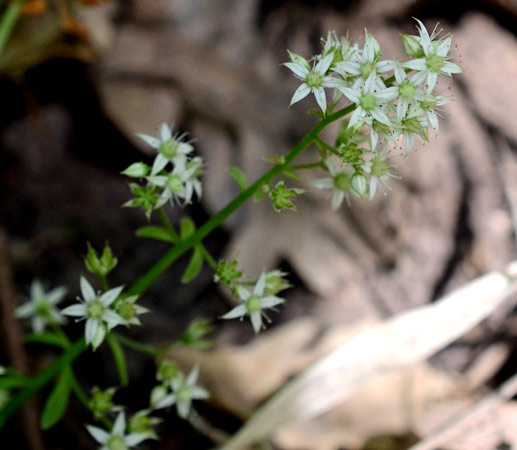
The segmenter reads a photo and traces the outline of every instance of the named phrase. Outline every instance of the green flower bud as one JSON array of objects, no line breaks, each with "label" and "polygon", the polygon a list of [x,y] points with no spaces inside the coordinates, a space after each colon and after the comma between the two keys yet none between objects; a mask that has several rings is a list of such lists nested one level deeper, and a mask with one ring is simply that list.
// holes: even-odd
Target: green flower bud
[{"label": "green flower bud", "polygon": [[423,49],[419,41],[417,36],[403,34],[401,35],[402,39],[403,47],[404,51],[409,57],[414,58],[419,58],[424,56]]},{"label": "green flower bud", "polygon": [[357,172],[353,174],[351,183],[352,185],[353,190],[361,197],[362,197],[366,194],[367,188],[367,180],[365,176],[361,173]]},{"label": "green flower bud", "polygon": [[122,174],[132,178],[142,178],[148,175],[151,169],[151,168],[144,163],[142,162],[137,162],[132,164],[126,169],[122,172],[121,171]]},{"label": "green flower bud", "polygon": [[108,243],[106,243],[104,249],[100,258],[95,250],[88,241],[87,243],[88,249],[87,255],[85,257],[85,265],[88,271],[103,279],[110,273],[117,264],[118,260],[113,254],[111,249]]}]

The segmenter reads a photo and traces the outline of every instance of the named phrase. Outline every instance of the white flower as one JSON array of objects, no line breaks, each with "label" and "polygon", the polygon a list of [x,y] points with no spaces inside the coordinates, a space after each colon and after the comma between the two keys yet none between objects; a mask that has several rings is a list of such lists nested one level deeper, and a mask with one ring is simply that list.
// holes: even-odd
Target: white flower
[{"label": "white flower", "polygon": [[378,186],[380,184],[389,189],[387,182],[390,178],[401,178],[390,172],[391,168],[390,164],[387,162],[388,156],[388,145],[386,144],[380,153],[372,151],[373,155],[372,159],[363,165],[364,171],[370,174],[369,193],[370,191],[370,200],[374,197]]},{"label": "white flower", "polygon": [[386,72],[393,69],[394,62],[390,60],[379,61],[381,50],[380,46],[374,37],[365,29],[365,43],[362,51],[355,51],[355,58],[349,60],[336,63],[333,71],[346,78],[350,75],[360,77],[365,81],[373,72],[377,76],[381,73]]},{"label": "white flower", "polygon": [[193,146],[188,142],[183,141],[186,135],[187,134],[177,135],[173,135],[171,127],[164,123],[162,123],[160,127],[160,138],[158,138],[144,134],[136,134],[143,140],[158,151],[151,170],[151,175],[154,175],[160,172],[170,162],[174,162],[178,156],[190,154],[193,150]]},{"label": "white flower", "polygon": [[95,426],[89,425],[86,426],[89,432],[98,443],[103,445],[98,450],[128,450],[134,447],[143,441],[149,438],[148,433],[131,433],[126,435],[126,421],[124,412],[120,412],[116,419],[111,432]]},{"label": "white flower", "polygon": [[163,188],[160,198],[154,208],[158,208],[162,206],[168,201],[172,203],[175,199],[178,203],[182,199],[184,205],[191,203],[192,197],[195,191],[198,197],[202,194],[200,181],[196,178],[201,174],[202,159],[199,157],[194,158],[189,162],[185,156],[176,157],[174,170],[169,175],[154,175],[147,177],[149,184]]},{"label": "white flower", "polygon": [[450,76],[454,73],[462,73],[462,68],[448,60],[453,57],[448,55],[453,37],[449,35],[436,41],[434,40],[439,33],[433,32],[430,37],[422,22],[415,18],[418,23],[419,41],[424,53],[423,57],[407,61],[403,65],[404,67],[418,71],[420,78],[420,82],[425,80],[427,86],[426,91],[431,92],[435,87],[438,75],[443,74]]},{"label": "white flower", "polygon": [[159,409],[168,407],[175,404],[177,409],[178,415],[182,418],[186,419],[190,412],[192,401],[206,399],[209,397],[209,393],[204,389],[196,385],[199,375],[199,367],[195,366],[186,378],[181,372],[171,381],[172,393],[166,395],[166,387],[162,385],[158,386],[154,389],[155,393],[154,399],[152,398],[151,402],[153,409]]},{"label": "white flower", "polygon": [[122,324],[127,324],[123,318],[109,307],[118,297],[123,289],[123,285],[107,291],[101,295],[96,294],[93,288],[85,278],[81,277],[80,283],[83,300],[77,299],[82,303],[70,306],[62,310],[62,314],[86,319],[85,332],[85,339],[87,344],[91,344],[94,350],[99,347],[104,339],[107,332],[116,326]]},{"label": "white flower", "polygon": [[351,118],[348,126],[352,127],[366,123],[371,126],[373,119],[390,127],[393,125],[384,110],[384,105],[394,99],[397,94],[397,87],[382,88],[380,89],[377,83],[377,76],[375,72],[372,72],[364,83],[354,83],[353,87],[338,87],[339,90],[351,101],[357,106]]},{"label": "white flower", "polygon": [[62,324],[66,323],[66,318],[54,307],[66,296],[67,290],[65,287],[58,287],[46,293],[41,282],[35,279],[31,284],[30,293],[30,300],[16,309],[15,313],[18,318],[31,318],[31,323],[34,333],[42,333],[48,325]]},{"label": "white flower", "polygon": [[352,181],[351,176],[348,170],[341,170],[335,162],[335,161],[329,158],[324,162],[331,176],[329,177],[318,179],[313,182],[313,185],[319,188],[332,190],[331,204],[331,208],[334,212],[340,207],[344,199],[346,199],[348,205],[350,206],[349,192],[356,192],[352,190]]},{"label": "white flower", "polygon": [[267,273],[263,272],[257,281],[252,292],[242,285],[238,285],[236,288],[238,294],[243,303],[237,306],[221,317],[225,319],[241,318],[249,314],[254,331],[258,334],[263,327],[262,318],[263,315],[269,322],[269,319],[263,310],[273,308],[278,305],[285,303],[283,299],[273,295],[264,295]]},{"label": "white flower", "polygon": [[311,68],[309,62],[304,58],[289,51],[292,62],[284,63],[295,75],[298,78],[303,82],[294,93],[289,106],[303,99],[312,92],[323,113],[325,113],[327,108],[327,103],[324,88],[329,87],[333,77],[327,75],[328,70],[333,60],[334,54],[330,53],[319,61]]}]

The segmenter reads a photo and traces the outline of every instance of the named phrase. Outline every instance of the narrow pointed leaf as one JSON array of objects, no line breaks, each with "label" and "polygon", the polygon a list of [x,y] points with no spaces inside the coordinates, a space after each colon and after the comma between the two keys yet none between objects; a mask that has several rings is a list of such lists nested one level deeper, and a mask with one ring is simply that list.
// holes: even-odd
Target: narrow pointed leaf
[{"label": "narrow pointed leaf", "polygon": [[43,430],[47,430],[56,424],[63,416],[67,409],[71,387],[71,379],[67,368],[65,368],[48,398],[44,407],[41,418],[41,427]]},{"label": "narrow pointed leaf", "polygon": [[180,225],[180,236],[182,240],[183,240],[189,237],[195,232],[196,228],[194,221],[190,218],[186,217],[181,220]]},{"label": "narrow pointed leaf", "polygon": [[32,334],[25,336],[25,343],[37,343],[55,346],[63,348],[67,346],[63,339],[55,334],[50,332],[44,333]]},{"label": "narrow pointed leaf", "polygon": [[236,167],[230,167],[227,169],[231,177],[235,180],[239,187],[242,193],[247,187],[247,180],[245,175],[241,170]]},{"label": "narrow pointed leaf", "polygon": [[202,268],[203,264],[203,252],[200,246],[195,246],[193,253],[186,269],[182,277],[182,282],[187,283],[193,280],[198,275]]},{"label": "narrow pointed leaf", "polygon": [[176,241],[169,231],[162,227],[156,226],[145,226],[140,228],[136,232],[136,236],[141,237],[164,241],[172,243],[175,243]]},{"label": "narrow pointed leaf", "polygon": [[111,334],[108,334],[107,339],[109,345],[113,355],[114,361],[119,377],[122,386],[127,386],[129,383],[129,379],[126,361],[124,351],[118,339]]}]

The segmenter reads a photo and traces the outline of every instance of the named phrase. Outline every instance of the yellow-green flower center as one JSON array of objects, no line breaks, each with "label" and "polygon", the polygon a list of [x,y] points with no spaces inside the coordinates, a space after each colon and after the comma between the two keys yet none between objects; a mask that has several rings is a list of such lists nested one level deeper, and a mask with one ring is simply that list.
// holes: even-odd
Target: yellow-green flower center
[{"label": "yellow-green flower center", "polygon": [[175,392],[176,397],[178,403],[190,404],[191,400],[191,392],[189,387],[185,385],[180,386]]},{"label": "yellow-green flower center", "polygon": [[177,155],[177,153],[180,143],[176,139],[172,138],[167,141],[162,143],[159,149],[159,152],[163,154],[166,158],[170,159]]},{"label": "yellow-green flower center", "polygon": [[168,189],[173,193],[179,193],[183,192],[184,188],[183,182],[180,177],[180,176],[176,174],[172,174],[167,178],[166,185],[167,189]]},{"label": "yellow-green flower center", "polygon": [[363,110],[368,111],[369,111],[375,108],[377,103],[374,95],[370,93],[361,96],[359,100],[359,104],[362,108]]},{"label": "yellow-green flower center", "polygon": [[371,174],[374,176],[380,177],[384,175],[389,174],[390,169],[390,165],[385,161],[379,160],[374,160],[371,165]]},{"label": "yellow-green flower center", "polygon": [[333,182],[335,187],[340,190],[347,191],[351,188],[351,180],[349,176],[348,176],[344,173],[339,173],[341,174],[337,174],[333,179]]},{"label": "yellow-green flower center", "polygon": [[127,450],[127,446],[125,442],[123,437],[118,435],[113,435],[115,436],[112,436],[107,440],[106,445],[107,446],[109,450]]},{"label": "yellow-green flower center", "polygon": [[312,88],[316,88],[321,87],[323,82],[323,78],[319,73],[311,71],[307,76],[305,81],[308,87],[312,89]]},{"label": "yellow-green flower center", "polygon": [[136,310],[133,304],[128,302],[124,302],[119,305],[117,309],[117,313],[123,318],[128,321],[134,317],[136,313]]},{"label": "yellow-green flower center", "polygon": [[416,88],[412,83],[407,80],[401,83],[398,87],[398,91],[400,96],[406,99],[409,99],[413,97],[415,93],[416,89]]},{"label": "yellow-green flower center", "polygon": [[105,310],[105,307],[100,300],[96,299],[88,303],[87,308],[87,314],[89,318],[98,319],[102,318],[103,315]]},{"label": "yellow-green flower center", "polygon": [[360,72],[361,76],[363,79],[367,79],[370,74],[375,70],[375,64],[372,62],[366,62],[360,66]]},{"label": "yellow-green flower center", "polygon": [[259,296],[255,295],[251,295],[246,301],[245,304],[246,308],[249,313],[258,312],[261,310],[261,300]]},{"label": "yellow-green flower center", "polygon": [[433,72],[437,72],[436,73],[440,71],[444,64],[444,58],[440,56],[435,54],[430,56],[426,59],[426,67]]}]

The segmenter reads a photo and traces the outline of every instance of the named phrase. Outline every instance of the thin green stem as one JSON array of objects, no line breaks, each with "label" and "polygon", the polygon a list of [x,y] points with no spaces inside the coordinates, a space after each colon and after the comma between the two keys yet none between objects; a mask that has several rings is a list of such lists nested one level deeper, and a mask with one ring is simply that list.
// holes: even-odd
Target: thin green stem
[{"label": "thin green stem", "polygon": [[[328,116],[320,121],[286,156],[283,164],[276,165],[267,172],[198,229],[193,235],[177,244],[166,253],[128,290],[128,295],[140,295],[146,291],[158,277],[162,275],[174,262],[218,227],[236,210],[251,198],[261,185],[269,182],[288,168],[292,161],[317,139],[322,130],[329,124],[345,116],[355,109],[355,104],[349,106]],[[21,406],[27,400],[34,395],[47,384],[67,365],[71,364],[86,348],[84,336],[70,346],[55,362],[37,377],[5,406],[0,412],[0,430],[5,423]],[[121,336],[120,342],[135,349],[138,348],[155,357],[156,352],[141,344],[136,345],[128,344],[128,339]]]},{"label": "thin green stem", "polygon": [[317,161],[319,162],[310,163],[306,164],[296,165],[289,167],[289,170],[297,171],[300,170],[306,170],[316,168],[324,168],[324,165],[322,161]]},{"label": "thin green stem", "polygon": [[110,333],[115,335],[116,339],[124,346],[140,353],[146,354],[151,356],[156,357],[159,352],[158,350],[153,348],[150,346],[143,344],[131,339],[117,333]]},{"label": "thin green stem", "polygon": [[337,150],[332,146],[320,138],[318,136],[315,140],[319,145],[335,155],[340,157],[341,156]]},{"label": "thin green stem", "polygon": [[6,10],[0,20],[0,54],[2,54],[3,50],[17,22],[23,7],[25,0],[14,0],[8,5]]},{"label": "thin green stem", "polygon": [[213,270],[217,270],[217,263],[216,261],[211,254],[203,244],[199,244],[204,258]]}]

